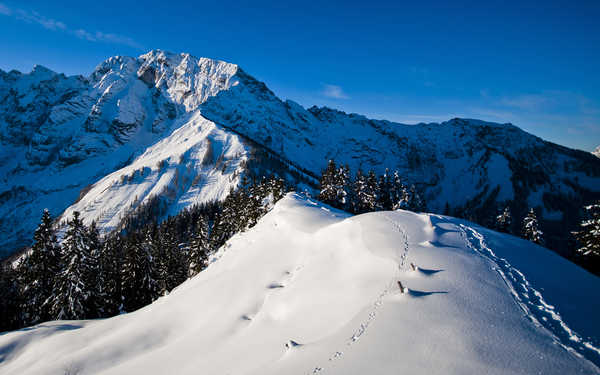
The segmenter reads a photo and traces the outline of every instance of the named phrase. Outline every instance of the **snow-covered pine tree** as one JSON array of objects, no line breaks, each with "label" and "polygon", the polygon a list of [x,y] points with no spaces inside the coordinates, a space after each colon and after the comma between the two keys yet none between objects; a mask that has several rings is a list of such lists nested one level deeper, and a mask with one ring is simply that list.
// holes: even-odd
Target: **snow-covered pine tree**
[{"label": "snow-covered pine tree", "polygon": [[53,319],[84,319],[93,313],[94,306],[90,306],[91,294],[94,289],[94,262],[90,253],[90,247],[87,229],[79,217],[79,212],[75,211],[72,219],[68,221],[68,227],[63,241],[61,261],[62,270],[55,279],[54,294],[48,299],[50,312]]},{"label": "snow-covered pine tree", "polygon": [[88,302],[88,310],[86,318],[97,318],[101,317],[101,300],[99,297],[99,259],[102,248],[99,231],[94,220],[86,230],[86,238],[88,245],[89,260],[88,265],[91,270],[88,277],[87,284],[89,289],[90,295]]},{"label": "snow-covered pine tree", "polygon": [[542,238],[543,232],[539,228],[538,221],[535,212],[532,207],[527,215],[523,220],[522,231],[522,236],[526,239],[537,244],[543,244],[543,240]]},{"label": "snow-covered pine tree", "polygon": [[337,197],[337,193],[335,177],[337,168],[335,163],[333,160],[329,160],[328,164],[325,170],[323,171],[320,183],[320,193],[318,199],[323,202],[330,205],[335,205]]},{"label": "snow-covered pine tree", "polygon": [[134,311],[154,301],[159,296],[157,283],[154,277],[154,267],[152,255],[145,244],[142,235],[138,233],[133,233],[128,239],[125,245],[125,251],[123,264],[121,269],[121,273],[123,301],[123,309],[128,312]]},{"label": "snow-covered pine tree", "polygon": [[263,201],[267,194],[266,190],[266,183],[264,179],[261,183],[250,186],[248,190],[248,199],[247,203],[248,217],[248,226],[251,227],[255,225],[264,212]]},{"label": "snow-covered pine tree", "polygon": [[191,242],[189,259],[189,275],[194,276],[206,268],[208,262],[209,246],[209,230],[208,221],[205,216],[201,215],[198,220],[197,225],[196,233]]},{"label": "snow-covered pine tree", "polygon": [[334,178],[334,182],[335,198],[332,206],[342,209],[347,210],[349,209],[349,204],[348,199],[350,188],[350,171],[348,165],[344,165],[346,166],[341,166],[335,170]]},{"label": "snow-covered pine tree", "polygon": [[227,234],[227,229],[225,223],[223,223],[221,218],[221,214],[217,212],[213,221],[213,225],[212,230],[210,234],[210,248],[211,252],[218,250],[226,241],[228,239]]},{"label": "snow-covered pine tree", "polygon": [[365,191],[361,205],[365,210],[364,212],[371,212],[376,210],[379,193],[379,189],[378,180],[373,170],[370,170],[367,176],[366,180]]},{"label": "snow-covered pine tree", "polygon": [[412,196],[410,190],[405,186],[407,185],[402,185],[401,187],[399,204],[399,208],[405,210],[410,210],[412,206]]},{"label": "snow-covered pine tree", "polygon": [[123,256],[122,252],[123,242],[121,236],[117,235],[112,235],[104,241],[98,260],[97,299],[99,307],[99,315],[103,317],[108,317],[118,315],[122,301],[121,286],[121,264]]},{"label": "snow-covered pine tree", "polygon": [[586,213],[586,217],[580,224],[580,230],[573,233],[580,246],[575,251],[580,255],[587,258],[595,258],[595,260],[600,259],[600,201],[584,207]]},{"label": "snow-covered pine tree", "polygon": [[224,233],[226,239],[230,238],[232,235],[245,229],[249,218],[244,215],[240,215],[241,211],[245,205],[244,197],[241,192],[237,192],[232,189],[223,203],[223,208],[220,216],[220,220],[219,224]]},{"label": "snow-covered pine tree", "polygon": [[[272,193],[273,200],[273,204],[283,198],[286,193],[286,188],[285,181],[281,178],[273,176],[268,180],[268,190],[271,195]],[[344,172],[345,174],[349,173],[348,166],[344,166]],[[346,176],[346,181],[349,179]],[[264,199],[268,194],[263,197]]]},{"label": "snow-covered pine tree", "polygon": [[59,271],[60,259],[60,250],[53,227],[52,219],[48,210],[44,209],[42,216],[41,221],[34,235],[34,243],[28,257],[24,260],[24,265],[21,269],[21,276],[23,285],[22,292],[22,304],[23,320],[25,325],[31,325],[50,319],[50,314],[48,310],[48,306],[45,302],[52,294],[54,283],[54,279]]},{"label": "snow-covered pine tree", "polygon": [[379,177],[378,186],[379,193],[376,206],[380,210],[391,210],[393,206],[393,183],[391,177],[389,173],[389,169],[386,168],[385,173]]},{"label": "snow-covered pine tree", "polygon": [[414,212],[421,212],[425,210],[425,204],[421,197],[418,193],[414,184],[412,184],[409,191],[410,196],[410,200],[408,204],[409,211],[410,210]]},{"label": "snow-covered pine tree", "polygon": [[510,209],[507,205],[502,213],[496,216],[496,226],[497,230],[502,232],[509,233],[510,233],[512,222],[512,218],[511,214]]},{"label": "snow-covered pine tree", "polygon": [[366,212],[366,208],[363,203],[366,202],[366,178],[364,174],[361,169],[358,169],[355,178],[353,182],[352,205],[352,212],[356,214],[360,214]]},{"label": "snow-covered pine tree", "polygon": [[181,244],[175,243],[175,245],[170,247],[169,249],[167,267],[168,265],[167,283],[167,287],[169,292],[182,283],[188,278],[189,270],[189,266],[186,255],[183,250]]},{"label": "snow-covered pine tree", "polygon": [[404,194],[406,189],[405,189],[398,171],[396,170],[394,173],[392,184],[392,190],[391,194],[392,204],[392,209],[395,210],[400,209],[404,209],[403,202]]},{"label": "snow-covered pine tree", "polygon": [[[177,286],[187,279],[189,267],[187,264],[185,257],[178,240],[176,220],[172,218],[162,225],[159,234],[159,249],[157,258],[155,262],[158,268],[156,279],[159,285],[161,294],[164,294],[165,291],[169,292]],[[144,240],[143,244],[147,252],[151,253],[150,243]]]}]

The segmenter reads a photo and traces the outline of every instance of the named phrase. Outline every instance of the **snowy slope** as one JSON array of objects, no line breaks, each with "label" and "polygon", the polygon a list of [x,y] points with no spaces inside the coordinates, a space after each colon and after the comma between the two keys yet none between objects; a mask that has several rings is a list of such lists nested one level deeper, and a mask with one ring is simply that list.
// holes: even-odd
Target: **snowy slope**
[{"label": "snowy slope", "polygon": [[223,200],[231,189],[237,187],[243,172],[242,164],[247,158],[247,149],[236,135],[224,131],[211,122],[194,113],[180,128],[150,147],[128,165],[108,175],[93,185],[81,199],[66,210],[62,217],[69,218],[75,210],[83,213],[85,223],[90,224],[93,220],[105,232],[115,229],[121,220],[132,210],[155,196],[164,196],[170,200],[171,214],[175,215],[182,209],[191,205],[213,200]]},{"label": "snowy slope", "polygon": [[[67,369],[82,374],[386,374],[398,373],[419,374],[599,374],[600,321],[593,319],[600,306],[594,296],[600,286],[599,279],[545,249],[513,237],[485,230],[454,218],[400,211],[371,213],[352,217],[292,193],[277,204],[252,230],[235,236],[215,255],[208,269],[150,305],[136,312],[104,320],[50,322],[0,336],[0,374],[63,374]],[[401,294],[396,281],[407,287],[407,293]]]},{"label": "snowy slope", "polygon": [[600,157],[600,146],[599,146],[591,153],[594,155],[598,157]]}]

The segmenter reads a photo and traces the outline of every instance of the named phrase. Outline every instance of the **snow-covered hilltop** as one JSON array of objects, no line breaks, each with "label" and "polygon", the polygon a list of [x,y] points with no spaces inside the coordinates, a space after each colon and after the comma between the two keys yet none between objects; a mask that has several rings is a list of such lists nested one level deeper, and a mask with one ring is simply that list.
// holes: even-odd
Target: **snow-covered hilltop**
[{"label": "snow-covered hilltop", "polygon": [[152,304],[135,312],[101,320],[49,322],[0,336],[0,373],[10,375],[79,373],[84,374],[236,374],[389,374],[393,373],[428,374],[600,374],[600,322],[593,318],[600,307],[593,296],[600,287],[600,279],[535,244],[448,217],[403,211],[370,213],[353,217],[295,194],[289,194],[251,230],[235,236],[215,254],[207,269]]},{"label": "snow-covered hilltop", "polygon": [[402,177],[423,191],[430,211],[442,212],[447,205],[455,213],[483,222],[494,216],[498,207],[511,203],[514,216],[523,216],[529,206],[538,207],[551,236],[546,240],[551,248],[561,248],[581,203],[600,196],[600,160],[589,154],[546,142],[509,124],[496,124],[475,120],[455,119],[439,124],[404,125],[318,107],[306,109],[291,101],[281,101],[266,86],[235,65],[210,59],[155,50],[138,57],[113,57],[100,64],[89,77],[66,77],[38,66],[29,74],[0,72],[0,251],[9,253],[19,246],[28,245],[43,208],[48,207],[54,215],[79,210],[87,223],[97,219],[102,230],[110,230],[129,212],[155,195],[163,196],[171,214],[188,205],[223,198],[245,172],[258,176],[273,172],[309,187],[330,159],[349,164],[353,172],[360,168],[381,173],[387,168],[399,170]]},{"label": "snow-covered hilltop", "polygon": [[599,146],[591,153],[594,155],[598,157],[600,157],[600,146]]}]

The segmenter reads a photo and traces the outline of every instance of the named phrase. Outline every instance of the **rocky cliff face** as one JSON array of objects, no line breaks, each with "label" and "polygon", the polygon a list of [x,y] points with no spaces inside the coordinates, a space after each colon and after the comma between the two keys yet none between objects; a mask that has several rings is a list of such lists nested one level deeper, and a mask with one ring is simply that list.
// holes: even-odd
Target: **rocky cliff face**
[{"label": "rocky cliff face", "polygon": [[255,175],[276,171],[310,188],[329,158],[348,164],[354,172],[359,168],[383,173],[386,168],[397,169],[407,182],[414,183],[424,192],[430,211],[442,212],[448,203],[450,211],[483,222],[492,218],[497,207],[510,204],[516,217],[530,206],[538,207],[549,228],[563,228],[555,239],[563,241],[569,225],[573,225],[580,205],[600,194],[600,160],[589,153],[576,151],[544,141],[509,124],[498,124],[466,119],[455,119],[439,124],[404,125],[324,108],[304,108],[294,102],[280,100],[265,86],[234,64],[182,54],[174,54],[156,50],[137,57],[113,57],[100,64],[89,77],[66,77],[38,66],[29,74],[0,71],[0,248],[9,253],[19,246],[28,244],[42,209],[47,206],[54,214],[79,210],[87,221],[97,220],[103,230],[113,229],[124,215],[153,196],[164,196],[172,214],[191,204],[225,198],[230,188],[236,188],[242,174],[251,172]]}]

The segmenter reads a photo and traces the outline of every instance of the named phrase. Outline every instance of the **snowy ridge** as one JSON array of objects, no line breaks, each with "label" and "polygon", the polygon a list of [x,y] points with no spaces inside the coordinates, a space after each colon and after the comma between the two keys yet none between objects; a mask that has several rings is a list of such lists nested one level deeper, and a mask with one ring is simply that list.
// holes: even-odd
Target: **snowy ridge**
[{"label": "snowy ridge", "polygon": [[[174,371],[179,374],[227,374],[387,374],[401,372],[431,374],[577,374],[600,374],[596,356],[577,345],[557,345],[557,335],[542,322],[536,324],[516,302],[512,291],[522,287],[512,282],[510,274],[522,274],[530,291],[539,291],[539,300],[553,307],[563,323],[594,346],[600,336],[600,323],[590,318],[598,310],[598,302],[590,298],[600,285],[599,279],[561,258],[537,246],[511,236],[483,230],[454,218],[400,211],[371,213],[353,217],[291,192],[252,229],[235,236],[215,254],[208,268],[154,303],[135,312],[103,320],[49,322],[0,336],[0,371],[4,374],[34,374],[63,373],[66,368],[79,369],[82,374],[160,374]],[[504,266],[500,259],[512,267],[505,280],[497,270]],[[43,362],[38,359],[39,352],[45,353]],[[533,305],[524,302],[533,315]],[[401,280],[405,294],[397,287]],[[546,316],[547,311],[534,316]]]},{"label": "snowy ridge", "polygon": [[600,158],[600,146],[598,146],[593,152],[592,150],[592,154]]}]

